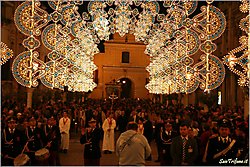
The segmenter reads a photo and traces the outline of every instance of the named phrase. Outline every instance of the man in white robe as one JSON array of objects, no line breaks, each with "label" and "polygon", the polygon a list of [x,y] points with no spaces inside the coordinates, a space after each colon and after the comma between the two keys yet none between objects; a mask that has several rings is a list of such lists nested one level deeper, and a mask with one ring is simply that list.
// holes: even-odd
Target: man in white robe
[{"label": "man in white robe", "polygon": [[110,153],[114,152],[115,143],[114,138],[115,140],[114,134],[114,130],[116,126],[116,122],[114,118],[113,120],[113,114],[111,113],[107,119],[106,118],[102,126],[104,133],[103,143],[102,150],[103,150],[105,154],[112,154]]},{"label": "man in white robe", "polygon": [[65,154],[66,152],[67,154],[67,150],[69,149],[69,142],[70,134],[69,135],[70,128],[70,119],[67,114],[67,112],[63,112],[63,116],[59,121],[59,125],[61,136],[61,148]]}]

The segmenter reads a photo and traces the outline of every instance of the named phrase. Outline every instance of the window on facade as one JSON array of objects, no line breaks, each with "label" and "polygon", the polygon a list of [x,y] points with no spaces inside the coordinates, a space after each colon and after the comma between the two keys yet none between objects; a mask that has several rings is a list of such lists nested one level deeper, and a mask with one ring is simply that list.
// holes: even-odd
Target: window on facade
[{"label": "window on facade", "polygon": [[129,63],[129,52],[122,52],[122,63]]}]

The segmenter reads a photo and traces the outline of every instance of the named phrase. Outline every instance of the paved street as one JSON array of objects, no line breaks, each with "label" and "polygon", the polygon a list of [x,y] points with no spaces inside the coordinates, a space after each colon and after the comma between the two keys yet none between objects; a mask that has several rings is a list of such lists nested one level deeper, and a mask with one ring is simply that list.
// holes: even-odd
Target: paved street
[{"label": "paved street", "polygon": [[[66,166],[82,166],[83,164],[83,152],[84,146],[80,144],[80,134],[72,133],[71,136],[70,143],[70,147],[68,151],[68,153],[60,153],[60,155],[61,165]],[[101,161],[101,165],[104,166],[117,166],[118,164],[118,159],[114,152],[111,154],[102,154]],[[152,156],[153,160],[152,161],[148,161],[146,162],[146,166],[157,166],[161,164],[159,163],[154,162],[157,158],[157,152],[155,142],[152,142]]]}]

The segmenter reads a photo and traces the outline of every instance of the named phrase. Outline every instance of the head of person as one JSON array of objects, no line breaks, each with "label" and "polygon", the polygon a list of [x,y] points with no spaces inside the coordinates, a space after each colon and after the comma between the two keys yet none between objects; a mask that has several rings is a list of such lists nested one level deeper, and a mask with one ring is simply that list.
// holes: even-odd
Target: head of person
[{"label": "head of person", "polygon": [[220,120],[218,124],[219,128],[219,135],[222,137],[227,137],[230,133],[230,129],[231,125],[230,121],[226,119],[221,119],[223,120]]},{"label": "head of person", "polygon": [[27,118],[24,118],[23,122],[22,123],[23,127],[25,128],[29,126],[29,122]]},{"label": "head of person", "polygon": [[17,118],[19,121],[22,117],[22,114],[21,113],[17,113]]},{"label": "head of person", "polygon": [[109,116],[110,119],[113,118],[113,113],[111,112],[110,111]]},{"label": "head of person", "polygon": [[244,124],[240,124],[240,125],[236,127],[235,132],[236,136],[245,136],[245,133],[246,129]]},{"label": "head of person", "polygon": [[98,114],[98,110],[96,109],[94,110],[93,111],[93,115],[97,116]]},{"label": "head of person", "polygon": [[212,130],[212,134],[218,134],[218,130],[217,127],[212,127],[211,132]]},{"label": "head of person", "polygon": [[31,117],[29,120],[29,126],[33,126],[32,127],[36,126],[36,121],[35,117]]},{"label": "head of person", "polygon": [[127,130],[132,130],[137,131],[138,129],[138,124],[132,121],[133,122],[129,122],[127,125]]},{"label": "head of person", "polygon": [[188,129],[188,136],[192,138],[195,136],[194,129],[190,127]]},{"label": "head of person", "polygon": [[171,122],[167,120],[167,121],[164,122],[164,124],[165,130],[169,132],[172,131],[172,123]]},{"label": "head of person", "polygon": [[90,128],[95,128],[96,126],[96,120],[94,118],[90,118],[92,119],[88,121],[88,124]]},{"label": "head of person", "polygon": [[207,123],[203,125],[203,130],[205,131],[209,131],[210,129],[210,127]]},{"label": "head of person", "polygon": [[131,116],[135,116],[137,114],[136,110],[133,110],[131,114],[133,115]]},{"label": "head of person", "polygon": [[121,110],[121,115],[124,116],[125,115],[125,111],[123,110]]},{"label": "head of person", "polygon": [[13,129],[15,128],[16,124],[16,120],[12,117],[11,117],[7,119],[8,124],[8,128]]},{"label": "head of person", "polygon": [[54,120],[55,122],[54,116],[51,116],[48,120],[48,122],[47,120],[48,125],[53,126],[54,124]]},{"label": "head of person", "polygon": [[138,121],[138,124],[143,124],[144,120],[141,116]]},{"label": "head of person", "polygon": [[69,115],[68,114],[65,110],[63,113],[63,117],[65,118]]},{"label": "head of person", "polygon": [[183,122],[182,124],[181,122],[180,129],[180,135],[183,137],[187,137],[189,132],[189,124],[187,122]]}]

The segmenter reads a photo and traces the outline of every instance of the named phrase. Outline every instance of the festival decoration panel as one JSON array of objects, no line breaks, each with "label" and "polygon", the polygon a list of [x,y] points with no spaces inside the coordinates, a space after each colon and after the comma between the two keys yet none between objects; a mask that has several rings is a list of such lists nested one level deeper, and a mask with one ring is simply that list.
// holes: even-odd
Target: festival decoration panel
[{"label": "festival decoration panel", "polygon": [[[135,40],[143,42],[146,46],[145,53],[150,56],[150,63],[146,69],[150,75],[150,80],[146,87],[150,93],[162,94],[181,93],[192,93],[199,87],[203,90],[208,91],[216,88],[223,82],[225,74],[225,70],[222,62],[213,53],[217,47],[213,41],[219,38],[225,30],[226,24],[226,20],[224,15],[219,9],[212,5],[212,0],[207,1],[207,6],[200,7],[201,13],[189,18],[197,8],[199,2],[189,0],[165,1],[161,2],[165,14],[161,13],[160,3],[155,1],[114,0],[104,1],[92,1],[88,2],[82,1],[51,1],[47,2],[53,12],[49,13],[40,7],[41,3],[39,1],[31,0],[23,3],[17,7],[14,18],[17,29],[28,37],[23,40],[23,45],[28,51],[19,54],[16,58],[13,64],[13,74],[15,79],[24,86],[31,87],[37,86],[37,80],[40,79],[42,84],[50,88],[57,88],[63,90],[63,86],[68,86],[69,91],[73,91],[86,92],[91,91],[97,86],[93,81],[93,73],[97,68],[93,61],[95,54],[100,53],[97,46],[101,40],[108,41],[110,35],[116,33],[123,37],[126,33],[130,33],[135,36]],[[39,60],[39,54],[35,50],[39,48],[42,43],[49,51],[48,56],[49,62],[43,62]],[[238,64],[245,66],[246,62],[245,56],[249,54],[245,51],[243,57],[237,58],[237,63],[231,63],[231,66]],[[242,31],[249,31],[247,22],[249,18],[245,18],[240,23]],[[199,50],[204,53],[199,57],[201,61],[195,64],[192,56],[196,54]],[[82,13],[78,12],[79,6],[87,4],[87,11]],[[242,36],[242,47],[246,47]],[[232,52],[231,57],[236,59]],[[224,62],[229,62],[226,57]],[[244,5],[242,8],[246,10]]]},{"label": "festival decoration panel", "polygon": [[229,52],[223,59],[224,59],[223,63],[234,73],[239,76],[238,80],[238,84],[241,86],[249,86],[250,74],[249,67],[250,69],[250,64],[249,60],[250,56],[249,42],[250,26],[249,28],[250,22],[250,5],[248,1],[244,0],[242,2],[242,3],[239,8],[242,13],[248,13],[248,15],[240,20],[239,26],[242,31],[247,34],[242,35],[239,39],[240,46],[230,51]]}]

